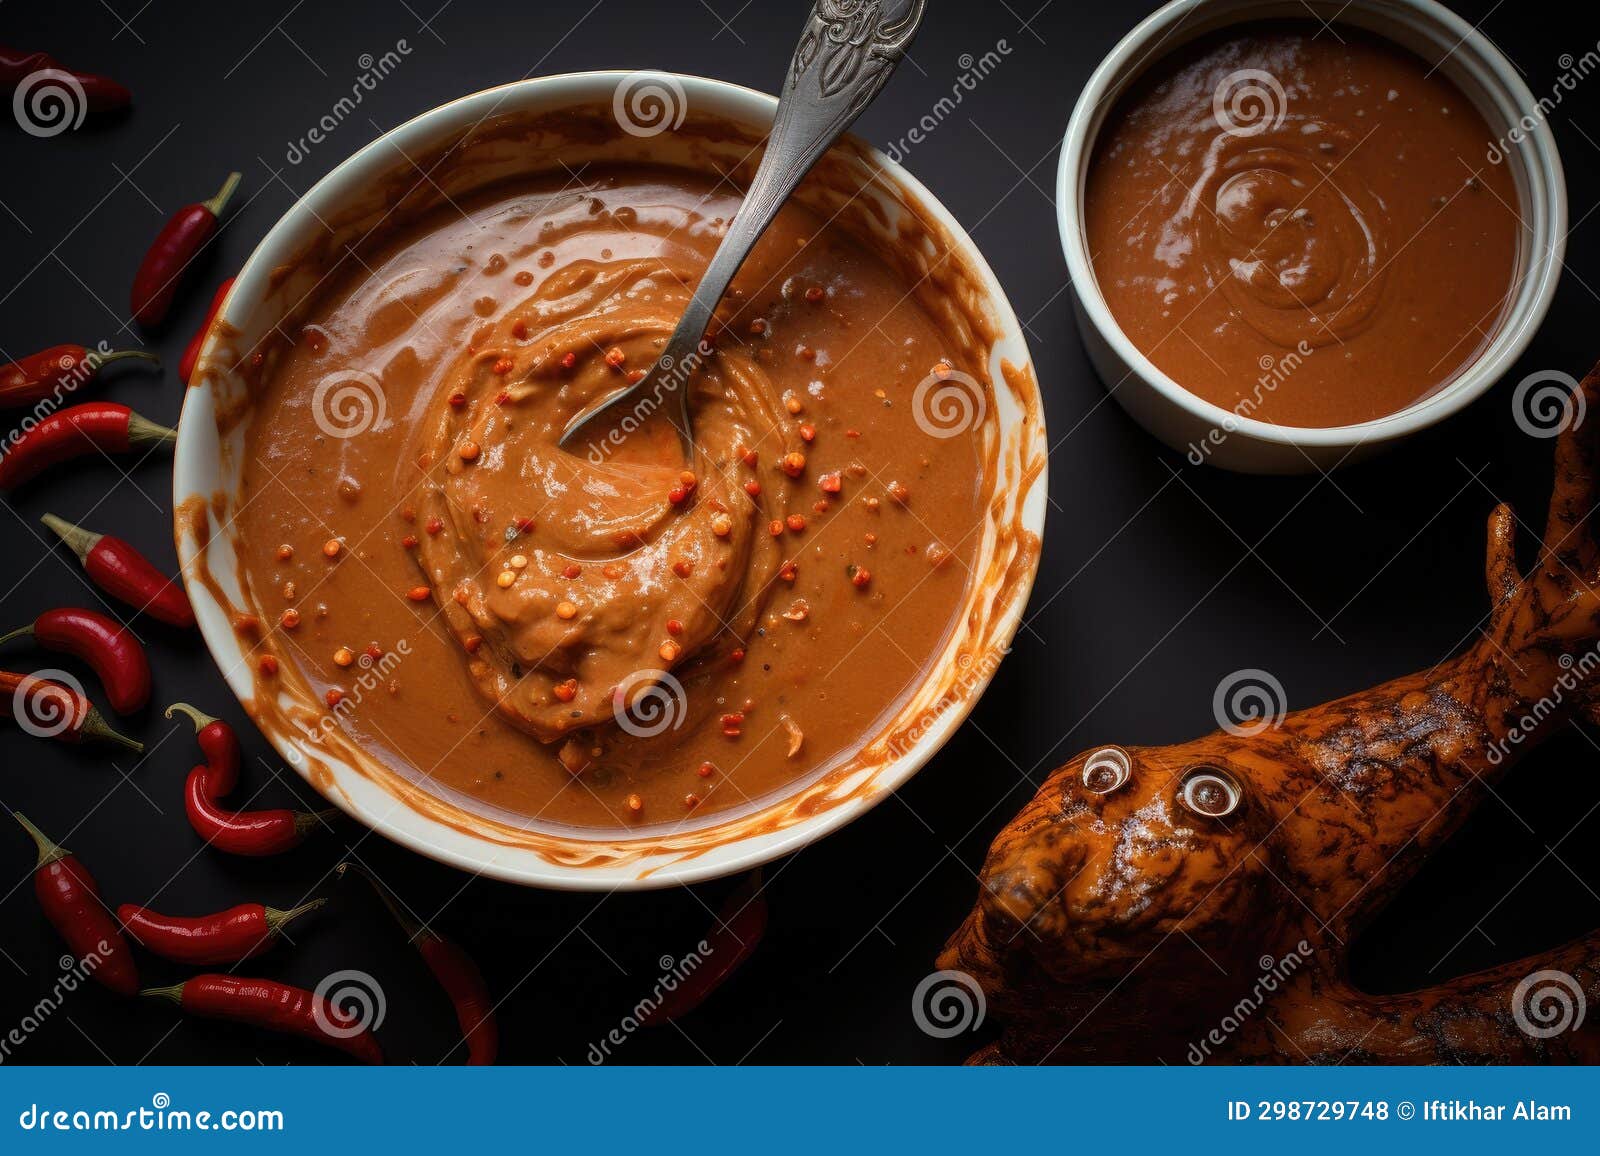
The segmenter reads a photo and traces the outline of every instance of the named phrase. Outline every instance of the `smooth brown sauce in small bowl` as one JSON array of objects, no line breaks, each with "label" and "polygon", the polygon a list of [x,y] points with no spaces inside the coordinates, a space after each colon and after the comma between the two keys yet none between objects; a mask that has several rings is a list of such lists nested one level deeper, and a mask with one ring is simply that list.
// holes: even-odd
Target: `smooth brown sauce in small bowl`
[{"label": "smooth brown sauce in small bowl", "polygon": [[1330,428],[1391,415],[1438,390],[1470,365],[1495,332],[1518,273],[1519,200],[1508,165],[1489,163],[1494,138],[1480,113],[1442,73],[1397,46],[1352,27],[1295,21],[1241,25],[1202,38],[1157,63],[1122,96],[1100,134],[1085,183],[1085,231],[1099,289],[1122,331],[1158,368],[1190,392],[1241,416],[1288,426]]},{"label": "smooth brown sauce in small bowl", "polygon": [[530,822],[617,829],[726,810],[783,790],[858,749],[926,673],[961,615],[984,518],[980,434],[930,429],[918,385],[972,372],[899,277],[837,226],[791,203],[746,262],[719,314],[714,353],[689,381],[699,454],[685,462],[664,403],[567,452],[555,445],[569,419],[651,366],[740,201],[727,187],[679,169],[621,165],[511,182],[433,210],[328,280],[254,392],[239,497],[240,570],[268,634],[257,650],[290,664],[330,705],[323,721],[416,781],[449,789]]}]

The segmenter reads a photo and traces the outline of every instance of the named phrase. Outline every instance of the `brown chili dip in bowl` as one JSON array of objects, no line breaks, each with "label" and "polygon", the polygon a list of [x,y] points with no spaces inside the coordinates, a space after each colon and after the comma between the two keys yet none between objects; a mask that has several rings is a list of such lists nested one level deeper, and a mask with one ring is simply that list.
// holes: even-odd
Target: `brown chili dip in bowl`
[{"label": "brown chili dip in bowl", "polygon": [[1091,81],[1073,119],[1061,173],[1062,228],[1087,345],[1112,394],[1137,418],[1194,461],[1267,472],[1324,469],[1438,420],[1489,388],[1522,349],[1547,307],[1560,266],[1565,209],[1560,169],[1549,134],[1513,134],[1527,92],[1503,58],[1459,18],[1426,0],[1371,0],[1323,7],[1223,1],[1168,5],[1128,37]]},{"label": "brown chili dip in bowl", "polygon": [[[919,767],[972,706],[1005,651],[1033,578],[1044,502],[1044,429],[1025,346],[1009,306],[969,240],[916,182],[869,148],[847,140],[820,164],[741,270],[716,319],[713,354],[681,372],[694,414],[695,454],[687,460],[669,419],[677,402],[647,397],[582,446],[556,446],[571,418],[650,368],[735,211],[771,114],[771,98],[697,78],[590,73],[523,83],[457,101],[396,130],[338,168],[275,228],[243,271],[205,348],[182,422],[177,477],[179,550],[208,642],[241,700],[284,756],[331,800],[386,835],[474,871],[554,887],[656,886],[728,873],[795,847],[860,813]],[[665,97],[670,125],[641,124],[628,94],[643,83]]]}]

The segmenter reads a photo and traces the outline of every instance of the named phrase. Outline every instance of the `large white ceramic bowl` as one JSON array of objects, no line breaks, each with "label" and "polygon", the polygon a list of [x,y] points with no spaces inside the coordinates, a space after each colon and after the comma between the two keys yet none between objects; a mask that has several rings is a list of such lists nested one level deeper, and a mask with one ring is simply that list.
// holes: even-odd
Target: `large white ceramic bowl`
[{"label": "large white ceramic bowl", "polygon": [[[1488,391],[1523,353],[1549,308],[1561,270],[1566,241],[1567,209],[1563,171],[1551,129],[1513,65],[1474,27],[1433,0],[1173,0],[1138,25],[1105,58],[1082,91],[1065,136],[1056,184],[1059,226],[1072,283],[1080,332],[1094,367],[1113,397],[1132,417],[1162,441],[1196,460],[1244,472],[1303,473],[1351,462],[1446,418]],[[1471,365],[1441,389],[1394,414],[1365,423],[1329,428],[1289,428],[1238,415],[1195,396],[1159,369],[1122,332],[1098,288],[1085,237],[1082,198],[1097,136],[1123,90],[1169,53],[1201,35],[1248,20],[1313,18],[1368,29],[1434,63],[1469,98],[1501,142],[1519,193],[1523,223],[1517,281],[1497,332]]]},{"label": "large white ceramic bowl", "polygon": [[736,184],[749,179],[776,102],[769,95],[698,77],[598,72],[534,79],[467,96],[419,116],[376,140],[335,169],[282,217],[244,265],[204,345],[182,415],[175,467],[176,539],[186,583],[206,642],[229,684],[287,762],[347,814],[397,842],[460,868],[519,883],[565,889],[629,889],[680,884],[737,872],[803,846],[862,814],[918,771],[968,715],[1009,645],[1032,583],[1045,513],[1045,430],[1024,336],[1003,291],[966,233],[915,179],[880,153],[852,139],[840,142],[796,195],[893,261],[934,310],[942,331],[984,350],[988,381],[981,425],[989,509],[964,609],[934,665],[855,755],[753,810],[708,816],[700,825],[642,831],[589,832],[535,827],[436,793],[347,745],[319,743],[271,721],[309,689],[286,662],[271,704],[256,703],[252,663],[234,627],[234,616],[258,609],[235,571],[237,487],[250,414],[247,366],[253,346],[313,294],[325,260],[384,218],[422,210],[495,180],[603,160],[646,160],[720,172]]}]

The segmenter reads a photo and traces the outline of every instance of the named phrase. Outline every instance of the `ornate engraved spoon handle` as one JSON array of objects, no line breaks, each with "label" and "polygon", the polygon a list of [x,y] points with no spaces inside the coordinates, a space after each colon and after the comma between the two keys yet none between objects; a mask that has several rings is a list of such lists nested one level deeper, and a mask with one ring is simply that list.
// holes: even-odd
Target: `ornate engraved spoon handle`
[{"label": "ornate engraved spoon handle", "polygon": [[880,91],[896,67],[919,26],[927,0],[818,0],[809,16],[794,55],[763,156],[745,198],[651,374],[573,420],[560,440],[566,446],[593,418],[630,398],[656,390],[656,396],[675,392],[679,405],[678,430],[688,452],[693,452],[686,384],[699,360],[698,349],[714,311],[743,261],[799,182]]}]

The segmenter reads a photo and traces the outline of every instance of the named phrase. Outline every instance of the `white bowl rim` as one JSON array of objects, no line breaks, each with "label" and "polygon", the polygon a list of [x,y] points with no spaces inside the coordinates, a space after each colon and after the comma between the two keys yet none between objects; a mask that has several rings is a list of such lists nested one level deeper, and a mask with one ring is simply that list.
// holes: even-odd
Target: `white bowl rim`
[{"label": "white bowl rim", "polygon": [[[408,806],[396,806],[381,823],[353,807],[341,791],[329,800],[369,830],[418,853],[470,873],[520,885],[560,891],[601,892],[654,890],[709,881],[747,871],[797,850],[854,821],[900,789],[925,766],[961,726],[992,683],[998,663],[962,699],[940,715],[940,725],[917,737],[910,750],[873,774],[873,788],[776,831],[739,836],[700,854],[652,867],[646,875],[619,875],[626,867],[575,867],[552,862],[529,848],[504,846],[477,833],[451,832],[488,853],[475,856],[428,837],[444,825]],[[778,97],[737,83],[693,74],[652,70],[609,69],[530,77],[463,95],[424,111],[383,133],[341,161],[294,201],[259,241],[235,277],[235,290],[263,266],[270,271],[274,238],[289,231],[294,220],[308,211],[307,205],[348,181],[359,182],[358,168],[406,136],[432,133],[486,104],[485,121],[510,93],[545,95],[548,106],[610,99],[618,80],[643,72],[671,76],[694,95],[746,104],[744,111],[770,118]],[[851,134],[845,138],[861,149],[930,215],[961,250],[964,263],[984,288],[985,304],[1003,339],[1013,339],[1026,352],[1025,365],[1034,364],[1020,321],[990,265],[963,226],[918,179],[871,144]],[[186,500],[202,492],[203,466],[185,433],[190,405],[210,400],[210,390],[187,390],[174,457],[173,492],[175,517]],[[1006,654],[1020,626],[1039,569],[1037,553],[992,639]],[[1043,541],[1049,459],[1042,453],[1029,501],[1018,505],[1019,524]],[[224,625],[201,616],[199,628],[213,661],[218,663],[215,633],[238,645]],[[263,729],[264,737],[292,768],[299,766],[285,736]],[[231,289],[216,316],[228,323],[241,295]],[[1042,403],[1038,397],[1038,439],[1048,446]],[[192,582],[186,564],[180,571],[186,587]]]},{"label": "white bowl rim", "polygon": [[[1136,61],[1142,48],[1212,0],[1170,0],[1125,34],[1094,71],[1079,96],[1063,140],[1055,187],[1058,227],[1077,301],[1100,335],[1129,368],[1164,399],[1214,428],[1226,428],[1230,435],[1288,447],[1332,449],[1374,446],[1414,434],[1449,417],[1490,391],[1528,347],[1552,303],[1565,255],[1568,212],[1564,172],[1547,119],[1523,134],[1548,190],[1548,200],[1525,207],[1534,221],[1546,217],[1553,240],[1520,275],[1518,298],[1527,302],[1522,322],[1500,329],[1469,365],[1442,389],[1390,415],[1364,422],[1330,427],[1290,427],[1239,415],[1193,394],[1160,369],[1129,340],[1106,305],[1082,240],[1081,201],[1074,190],[1078,171],[1093,143],[1089,138],[1089,123],[1108,90],[1122,79],[1130,63],[1144,71],[1181,44]],[[1388,6],[1410,8],[1458,33],[1457,51],[1470,48],[1521,109],[1537,107],[1532,94],[1505,56],[1469,22],[1434,0],[1383,0]],[[1519,300],[1510,298],[1508,312]]]}]

